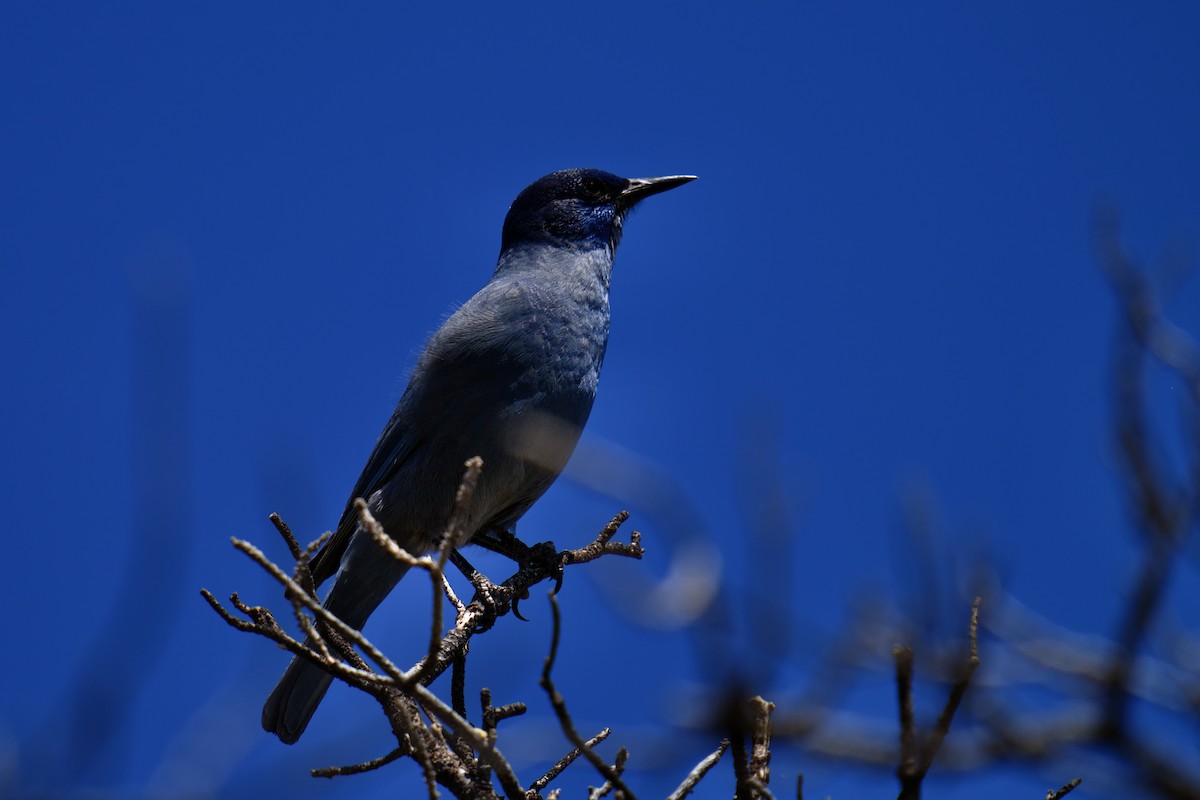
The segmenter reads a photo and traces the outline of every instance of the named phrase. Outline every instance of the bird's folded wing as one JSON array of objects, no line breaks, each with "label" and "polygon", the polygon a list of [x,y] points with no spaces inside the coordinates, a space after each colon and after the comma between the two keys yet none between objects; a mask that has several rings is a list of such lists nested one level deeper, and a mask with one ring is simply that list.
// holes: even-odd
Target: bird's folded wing
[{"label": "bird's folded wing", "polygon": [[[382,433],[349,498],[335,533],[312,560],[313,577],[318,586],[337,572],[342,557],[360,519],[353,502],[359,498],[368,499],[395,478],[411,455],[426,447],[446,445],[456,435],[475,428],[482,418],[494,414],[503,406],[521,402],[523,391],[519,378],[526,369],[527,353],[514,348],[514,338],[500,335],[503,320],[511,315],[514,301],[520,302],[522,293],[509,290],[501,294],[487,286],[452,317],[432,338],[396,409]],[[467,328],[476,334],[469,337],[458,335]]]}]

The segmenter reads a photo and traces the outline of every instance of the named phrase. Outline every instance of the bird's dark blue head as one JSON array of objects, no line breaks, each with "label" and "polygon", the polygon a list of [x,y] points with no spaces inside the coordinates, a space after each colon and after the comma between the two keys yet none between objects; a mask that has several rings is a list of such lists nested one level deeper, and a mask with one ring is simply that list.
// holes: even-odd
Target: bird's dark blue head
[{"label": "bird's dark blue head", "polygon": [[695,176],[671,176],[643,179],[628,179],[597,169],[570,169],[552,173],[537,180],[521,192],[512,204],[504,223],[501,252],[521,244],[544,243],[583,249],[606,248],[614,249],[619,241],[625,216],[641,199],[692,181]]}]

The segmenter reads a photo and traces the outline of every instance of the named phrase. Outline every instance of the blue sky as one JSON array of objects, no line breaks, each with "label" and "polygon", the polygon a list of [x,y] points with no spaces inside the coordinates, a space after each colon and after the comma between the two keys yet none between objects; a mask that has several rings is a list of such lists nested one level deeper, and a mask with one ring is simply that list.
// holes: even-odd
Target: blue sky
[{"label": "blue sky", "polygon": [[[1111,629],[1134,552],[1110,446],[1109,362],[1114,306],[1090,254],[1089,215],[1100,200],[1119,205],[1130,250],[1153,267],[1182,242],[1200,242],[1200,13],[1192,4],[1073,3],[978,8],[955,4],[696,4],[329,6],[10,5],[0,14],[1,136],[0,321],[3,349],[8,574],[0,598],[15,609],[0,704],[0,785],[108,793],[250,797],[281,781],[300,797],[375,796],[411,770],[336,784],[308,780],[303,769],[383,753],[386,730],[363,699],[332,695],[304,742],[289,750],[258,730],[259,706],[286,660],[265,642],[234,634],[201,604],[199,586],[273,603],[279,593],[227,544],[234,534],[276,548],[266,515],[275,510],[310,537],[332,526],[427,334],[491,275],[507,204],[533,178],[562,167],[595,166],[631,176],[697,173],[699,181],[647,202],[628,223],[614,273],[612,337],[586,447],[621,447],[668,475],[701,516],[736,585],[759,568],[747,549],[744,475],[766,469],[787,486],[795,541],[786,585],[756,588],[798,604],[792,658],[797,669],[768,690],[787,696],[862,590],[897,585],[899,495],[915,486],[936,498],[948,549],[991,552],[1016,595],[1065,626],[1102,633]],[[652,668],[618,696],[575,687],[585,719],[639,735],[671,713],[695,667],[679,634],[626,633],[588,576],[569,576],[563,607],[583,623],[563,650],[583,676],[623,677],[622,665],[587,660],[596,648],[628,642]],[[76,774],[46,755],[77,663],[117,613],[138,646],[136,683],[116,703],[130,713],[95,763]],[[650,572],[665,567],[672,521],[637,504],[564,479],[524,519],[522,536],[582,544],[623,506],[647,536]],[[494,686],[533,703],[548,614],[539,607],[531,624],[507,623],[480,647],[507,665]],[[795,759],[818,796],[887,796],[893,779]],[[421,623],[405,610],[421,593],[394,596],[372,623],[383,645],[405,653]],[[1174,319],[1200,334],[1200,289],[1160,270]],[[972,796],[1039,796],[1055,781],[1001,772]],[[1200,625],[1195,572],[1173,583],[1171,602],[1185,624]],[[774,445],[746,456],[748,432],[766,423]],[[1172,385],[1162,383],[1161,409],[1173,421]],[[128,584],[126,564],[157,567]],[[667,786],[684,764],[647,782]]]}]

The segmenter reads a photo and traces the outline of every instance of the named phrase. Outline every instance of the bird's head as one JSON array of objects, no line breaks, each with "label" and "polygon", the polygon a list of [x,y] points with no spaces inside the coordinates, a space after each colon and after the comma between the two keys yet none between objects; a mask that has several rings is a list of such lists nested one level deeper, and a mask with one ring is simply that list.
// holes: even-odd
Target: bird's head
[{"label": "bird's head", "polygon": [[695,179],[695,176],[670,176],[640,179],[625,178],[597,169],[570,169],[552,173],[537,180],[522,191],[514,201],[505,220],[502,237],[502,252],[521,244],[546,243],[581,249],[615,248],[620,238],[624,218],[633,207],[644,198],[676,187]]}]

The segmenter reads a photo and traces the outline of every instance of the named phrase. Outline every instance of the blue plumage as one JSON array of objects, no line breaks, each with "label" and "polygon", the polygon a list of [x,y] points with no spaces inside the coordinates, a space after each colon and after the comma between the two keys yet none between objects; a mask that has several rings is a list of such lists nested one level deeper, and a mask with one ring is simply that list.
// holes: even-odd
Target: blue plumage
[{"label": "blue plumage", "polygon": [[[354,488],[335,533],[312,562],[317,585],[336,575],[324,607],[358,629],[407,571],[387,555],[360,528],[352,501],[362,496],[391,538],[414,555],[427,552],[447,525],[467,458],[481,456],[485,466],[469,506],[465,540],[491,530],[509,530],[560,474],[574,448],[594,400],[609,333],[609,284],[614,256],[626,214],[642,198],[692,181],[692,175],[630,180],[592,168],[553,172],[530,185],[515,199],[504,223],[500,256],[492,279],[441,326],[428,342],[407,387]],[[295,658],[268,699],[262,717],[264,728],[289,744],[299,739],[332,679],[309,661]]]}]

